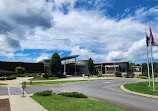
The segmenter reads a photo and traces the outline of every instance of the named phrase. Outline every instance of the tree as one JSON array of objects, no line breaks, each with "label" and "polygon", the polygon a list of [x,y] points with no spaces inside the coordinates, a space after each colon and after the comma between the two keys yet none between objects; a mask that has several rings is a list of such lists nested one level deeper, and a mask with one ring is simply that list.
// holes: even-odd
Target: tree
[{"label": "tree", "polygon": [[129,65],[130,69],[132,67],[130,66],[135,66],[135,63],[134,62],[130,62]]},{"label": "tree", "polygon": [[50,61],[49,66],[51,73],[55,75],[59,73],[60,71],[61,73],[62,67],[61,60],[59,55],[57,54],[59,53],[54,53]]},{"label": "tree", "polygon": [[19,66],[15,68],[15,72],[19,74],[23,74],[27,72],[26,71],[25,68],[24,68],[20,66]]},{"label": "tree", "polygon": [[143,73],[147,73],[148,71],[147,67],[147,63],[142,63],[142,71]]},{"label": "tree", "polygon": [[89,57],[88,64],[88,68],[90,73],[93,74],[94,72],[94,64],[92,59],[90,58]]}]

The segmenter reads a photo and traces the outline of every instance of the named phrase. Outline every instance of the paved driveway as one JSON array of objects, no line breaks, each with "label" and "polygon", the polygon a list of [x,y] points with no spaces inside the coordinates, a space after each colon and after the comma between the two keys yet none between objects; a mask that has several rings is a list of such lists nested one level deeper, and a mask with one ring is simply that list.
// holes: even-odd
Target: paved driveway
[{"label": "paved driveway", "polygon": [[[137,80],[96,80],[98,81],[85,82],[69,84],[52,86],[28,86],[26,90],[25,89],[26,93],[32,93],[44,90],[49,90],[68,91],[74,91],[81,92],[87,95],[92,98],[94,98],[103,102],[110,104],[126,109],[130,111],[158,111],[158,99],[154,99],[140,96],[134,95],[123,91],[118,87],[122,84],[133,82],[140,82]],[[10,87],[11,91],[15,91],[13,89],[19,88],[17,87]],[[20,88],[19,90],[19,94],[21,94]],[[17,95],[18,93],[18,89],[16,93]],[[11,92],[9,93],[13,94],[15,93]]]}]

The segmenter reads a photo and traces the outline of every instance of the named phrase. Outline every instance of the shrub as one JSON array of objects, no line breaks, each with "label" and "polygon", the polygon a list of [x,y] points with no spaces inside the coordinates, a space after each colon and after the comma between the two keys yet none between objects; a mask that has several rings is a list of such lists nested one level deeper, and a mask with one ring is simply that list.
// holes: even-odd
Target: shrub
[{"label": "shrub", "polygon": [[0,71],[0,77],[5,76],[9,76],[13,74],[17,74],[16,73],[15,71]]},{"label": "shrub", "polygon": [[6,80],[11,80],[16,79],[16,76],[15,75],[11,75],[7,77],[6,76]]},{"label": "shrub", "polygon": [[67,77],[63,74],[59,73],[60,74],[56,74],[55,77],[64,78],[65,78]]},{"label": "shrub", "polygon": [[6,78],[2,77],[4,78],[0,78],[0,80],[6,80]]},{"label": "shrub", "polygon": [[58,94],[64,96],[69,97],[82,98],[87,98],[87,96],[81,93],[75,92],[62,92]]},{"label": "shrub", "polygon": [[26,76],[22,74],[18,74],[15,76],[20,77],[24,77]]},{"label": "shrub", "polygon": [[26,73],[26,72],[25,68],[24,68],[20,66],[19,66],[15,68],[15,70],[18,74],[22,74]]},{"label": "shrub", "polygon": [[34,78],[42,78],[41,75],[33,75]]},{"label": "shrub", "polygon": [[146,76],[139,76],[136,78],[147,79],[149,78]]},{"label": "shrub", "polygon": [[28,77],[33,77],[33,75],[31,74],[29,74]]},{"label": "shrub", "polygon": [[47,73],[42,73],[41,76],[45,75]]},{"label": "shrub", "polygon": [[47,73],[49,77],[56,77],[51,73]]},{"label": "shrub", "polygon": [[51,96],[52,95],[52,91],[50,90],[46,90],[44,91],[38,92],[33,95],[42,96]]},{"label": "shrub", "polygon": [[121,72],[115,72],[115,76],[118,77],[122,77]]},{"label": "shrub", "polygon": [[43,75],[43,78],[49,79],[49,77],[47,73]]},{"label": "shrub", "polygon": [[89,73],[84,73],[86,74],[84,75],[89,77],[91,74]]}]

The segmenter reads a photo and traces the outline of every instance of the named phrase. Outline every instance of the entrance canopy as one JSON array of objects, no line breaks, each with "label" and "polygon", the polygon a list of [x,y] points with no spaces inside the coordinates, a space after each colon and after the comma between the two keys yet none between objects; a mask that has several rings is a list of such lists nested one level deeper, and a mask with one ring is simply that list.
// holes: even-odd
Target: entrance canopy
[{"label": "entrance canopy", "polygon": [[61,61],[64,60],[66,60],[78,57],[80,55],[70,55],[72,56],[67,56],[61,57]]}]

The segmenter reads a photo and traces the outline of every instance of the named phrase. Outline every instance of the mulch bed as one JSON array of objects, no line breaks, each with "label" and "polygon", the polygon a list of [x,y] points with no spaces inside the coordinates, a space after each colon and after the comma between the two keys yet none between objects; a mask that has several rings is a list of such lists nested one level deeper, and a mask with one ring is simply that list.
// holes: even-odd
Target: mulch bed
[{"label": "mulch bed", "polygon": [[0,99],[0,111],[11,111],[10,106],[10,104],[9,99]]}]

